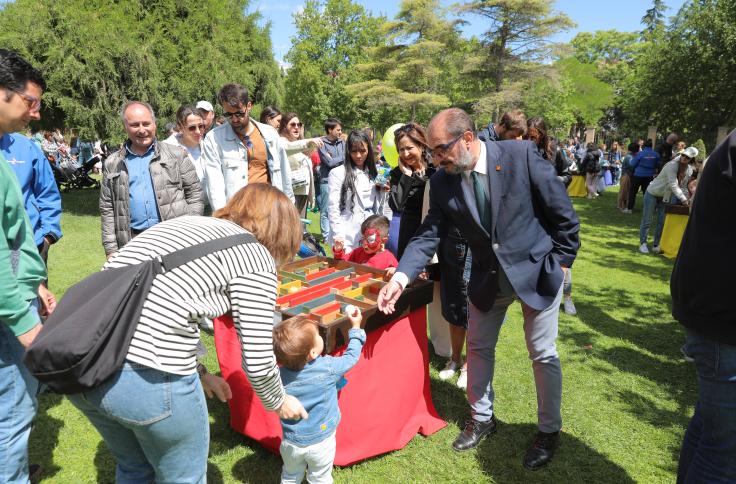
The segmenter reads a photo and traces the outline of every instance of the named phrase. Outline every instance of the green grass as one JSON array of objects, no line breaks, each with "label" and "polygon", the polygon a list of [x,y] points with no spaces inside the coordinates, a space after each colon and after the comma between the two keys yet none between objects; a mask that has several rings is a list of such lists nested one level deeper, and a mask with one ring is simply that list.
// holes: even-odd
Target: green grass
[{"label": "green grass", "polygon": [[[531,474],[521,467],[521,459],[536,429],[536,400],[530,364],[526,352],[518,303],[512,306],[497,348],[496,411],[501,423],[498,433],[475,450],[460,455],[449,448],[468,412],[465,395],[450,382],[441,382],[436,376],[445,361],[432,357],[432,388],[435,405],[449,426],[431,437],[416,437],[404,449],[333,472],[337,482],[612,482],[674,482],[679,448],[696,396],[694,368],[680,358],[679,349],[684,340],[683,332],[671,316],[668,283],[672,263],[662,257],[637,253],[639,215],[621,215],[615,208],[615,192],[610,190],[597,200],[575,199],[575,205],[582,222],[582,248],[574,268],[574,297],[579,313],[576,318],[561,314],[559,344],[564,376],[563,411],[564,429],[558,454],[548,468]],[[114,482],[114,461],[92,426],[69,402],[59,396],[44,395],[31,439],[30,458],[44,467],[43,482]],[[59,297],[69,285],[99,268],[103,262],[96,190],[64,193],[63,239],[50,251],[50,285]],[[258,445],[229,428],[227,406],[210,400],[211,437],[208,482],[277,482],[281,459],[262,450]],[[210,369],[217,368],[212,338],[204,334],[203,339],[210,351],[207,363]]]}]

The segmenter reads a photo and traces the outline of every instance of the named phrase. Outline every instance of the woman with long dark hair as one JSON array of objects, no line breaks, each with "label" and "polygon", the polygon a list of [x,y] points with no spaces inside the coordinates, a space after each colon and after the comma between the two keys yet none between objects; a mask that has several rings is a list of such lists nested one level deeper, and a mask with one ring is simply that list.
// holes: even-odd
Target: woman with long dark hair
[{"label": "woman with long dark hair", "polygon": [[359,245],[361,238],[360,226],[367,217],[382,211],[381,202],[382,197],[381,188],[376,185],[377,169],[371,142],[368,134],[362,131],[352,131],[348,136],[346,149],[347,153],[345,163],[331,170],[328,179],[328,214],[330,229],[330,234],[329,238],[333,245],[341,245],[347,253]]}]

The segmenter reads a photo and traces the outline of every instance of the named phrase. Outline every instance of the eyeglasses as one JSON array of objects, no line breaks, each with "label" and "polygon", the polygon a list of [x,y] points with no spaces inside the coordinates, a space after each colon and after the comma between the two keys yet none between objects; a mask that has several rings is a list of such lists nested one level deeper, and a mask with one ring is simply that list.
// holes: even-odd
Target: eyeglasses
[{"label": "eyeglasses", "polygon": [[41,106],[41,99],[36,97],[19,91],[15,91],[24,101],[28,109],[31,113],[35,113],[39,111]]},{"label": "eyeglasses", "polygon": [[441,144],[435,147],[430,149],[430,151],[434,157],[441,157],[445,156],[450,149],[462,138],[465,133],[463,133],[455,138],[451,141],[447,143]]},{"label": "eyeglasses", "polygon": [[227,118],[233,118],[231,117],[242,118],[240,119],[244,118],[249,114],[246,112],[239,111],[237,112],[232,112],[234,113],[227,112],[223,113],[223,116]]},{"label": "eyeglasses", "polygon": [[301,122],[295,123],[290,122],[287,126],[290,127],[295,127],[300,128],[304,125]]},{"label": "eyeglasses", "polygon": [[195,125],[191,125],[186,127],[186,129],[190,132],[195,132],[196,130],[203,131],[204,131],[205,127],[205,125],[203,124],[199,124]]}]

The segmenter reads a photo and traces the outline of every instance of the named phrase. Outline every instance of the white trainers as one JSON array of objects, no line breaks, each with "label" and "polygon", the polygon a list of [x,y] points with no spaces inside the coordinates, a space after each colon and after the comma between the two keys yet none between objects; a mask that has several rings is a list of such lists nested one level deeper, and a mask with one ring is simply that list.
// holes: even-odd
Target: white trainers
[{"label": "white trainers", "polygon": [[571,298],[572,297],[565,297],[563,303],[564,310],[566,314],[571,315],[576,315],[577,313],[576,308]]},{"label": "white trainers", "polygon": [[467,366],[463,366],[460,370],[460,373],[456,384],[458,388],[465,390],[467,389]]},{"label": "white trainers", "polygon": [[646,243],[642,243],[639,248],[639,252],[643,253],[644,254],[648,254],[649,252],[648,248]]},{"label": "white trainers", "polygon": [[661,253],[661,249],[659,245],[654,245],[652,251],[656,254],[657,254]]},{"label": "white trainers", "polygon": [[449,379],[453,377],[455,373],[459,370],[459,364],[452,360],[449,360],[445,366],[444,369],[439,372],[439,378],[444,381]]}]

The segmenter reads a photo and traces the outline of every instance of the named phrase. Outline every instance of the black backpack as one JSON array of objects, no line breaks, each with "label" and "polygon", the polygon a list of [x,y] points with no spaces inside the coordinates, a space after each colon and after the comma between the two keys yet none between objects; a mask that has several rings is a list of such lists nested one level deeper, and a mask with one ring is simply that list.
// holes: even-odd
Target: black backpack
[{"label": "black backpack", "polygon": [[95,387],[102,383],[122,367],[149,291],[155,276],[212,253],[238,245],[257,242],[251,234],[238,234],[196,245],[139,264],[104,270],[91,275],[69,288],[54,311],[45,322],[41,331],[26,352],[24,362],[36,378],[57,393],[66,394],[79,393]]}]

